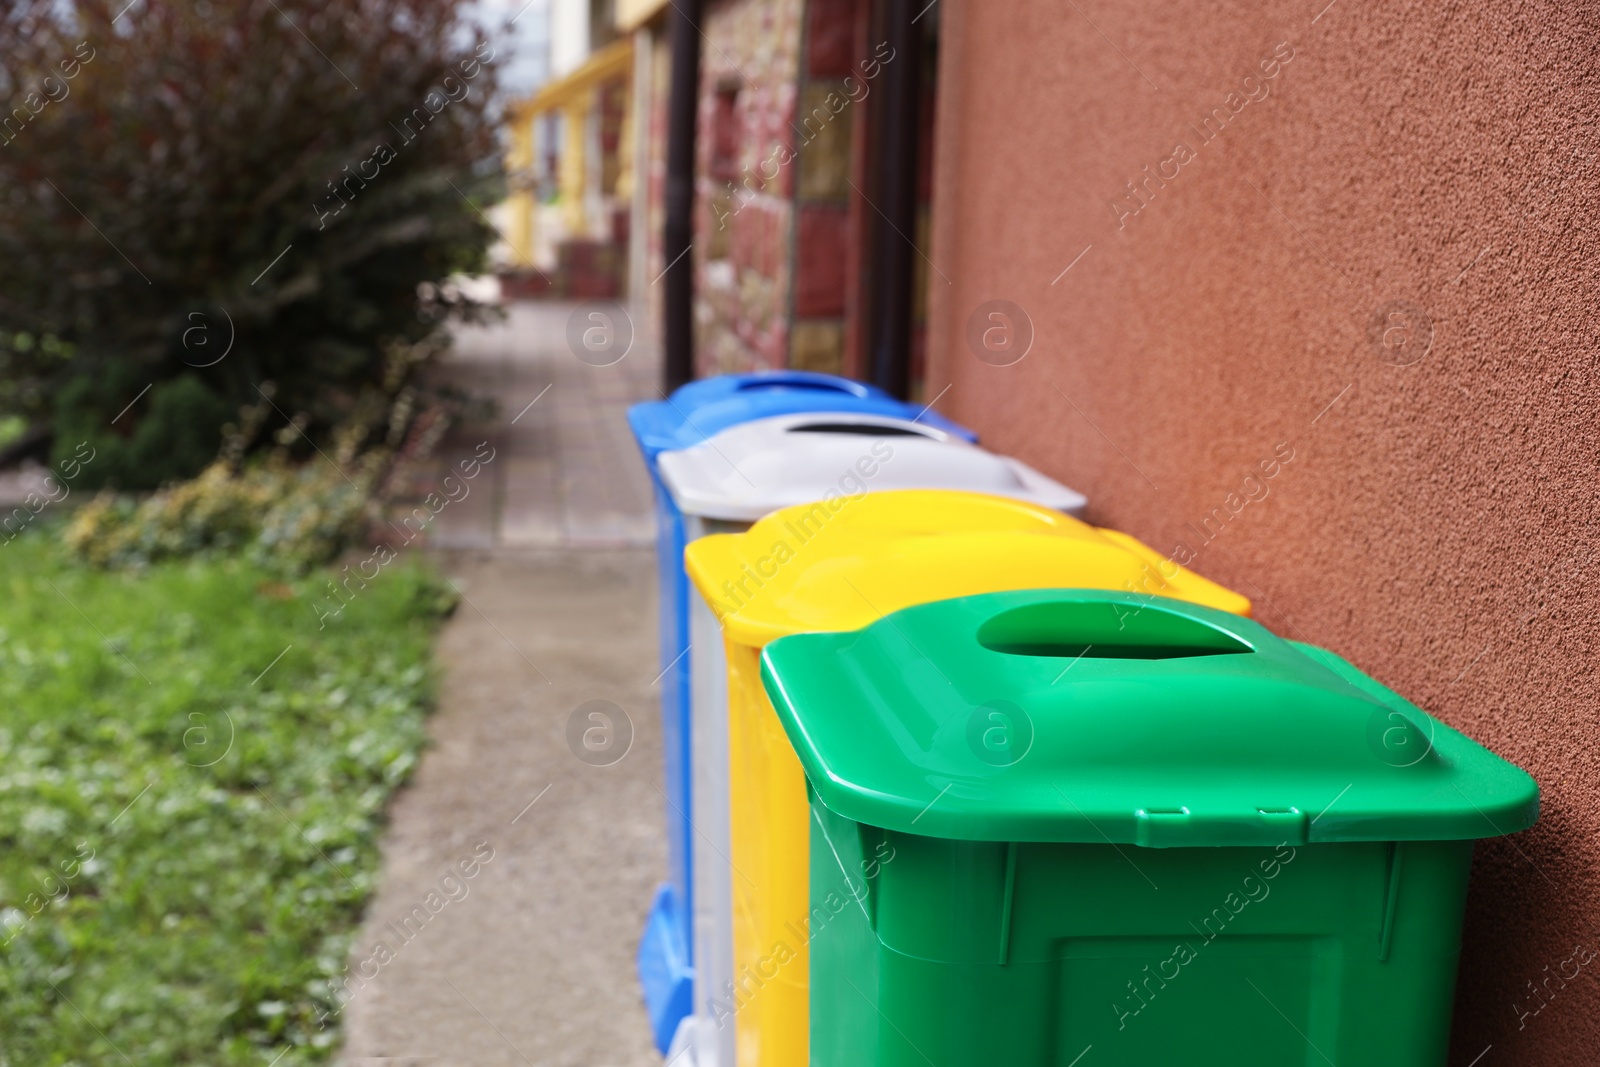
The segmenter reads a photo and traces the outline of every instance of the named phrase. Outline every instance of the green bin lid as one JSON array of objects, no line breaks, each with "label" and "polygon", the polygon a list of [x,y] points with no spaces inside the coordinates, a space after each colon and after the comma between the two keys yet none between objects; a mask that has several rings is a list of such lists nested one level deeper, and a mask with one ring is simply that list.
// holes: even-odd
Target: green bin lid
[{"label": "green bin lid", "polygon": [[1284,640],[1245,618],[1175,600],[1098,590],[1034,590],[977,595],[907,608],[854,632],[785,636],[766,647],[761,664],[766,688],[820,803],[845,818],[894,830],[952,839],[1128,843],[1155,847],[1485,838],[1528,828],[1538,816],[1538,789],[1531,777],[1321,648]]}]

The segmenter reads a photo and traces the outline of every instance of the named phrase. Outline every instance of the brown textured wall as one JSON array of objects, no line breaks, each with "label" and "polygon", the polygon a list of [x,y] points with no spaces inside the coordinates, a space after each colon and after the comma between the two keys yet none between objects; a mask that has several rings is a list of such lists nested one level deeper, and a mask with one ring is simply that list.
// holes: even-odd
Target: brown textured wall
[{"label": "brown textured wall", "polygon": [[[1538,1001],[1528,988],[1600,949],[1596,644],[1597,384],[1600,16],[1593,4],[1326,1],[1270,2],[1058,0],[944,0],[932,284],[931,397],[950,384],[938,406],[1010,451],[1088,493],[1094,520],[1125,529],[1167,552],[1192,550],[1195,568],[1254,597],[1260,620],[1283,634],[1327,645],[1538,777],[1545,807],[1533,831],[1479,845],[1472,886],[1451,1063],[1529,1067],[1600,1063],[1600,957]],[[1010,301],[1014,347],[1032,327],[1031,349],[1011,366],[1003,318],[968,327],[985,301]],[[1281,444],[1294,453],[1270,480],[1245,480]]]}]

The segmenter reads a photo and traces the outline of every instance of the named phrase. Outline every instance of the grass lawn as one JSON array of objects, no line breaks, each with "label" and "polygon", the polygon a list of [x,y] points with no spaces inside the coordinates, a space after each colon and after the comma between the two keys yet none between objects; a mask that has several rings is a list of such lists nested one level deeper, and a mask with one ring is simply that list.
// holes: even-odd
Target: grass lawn
[{"label": "grass lawn", "polygon": [[288,580],[234,560],[162,564],[140,572],[99,572],[65,561],[51,529],[35,528],[0,548],[0,1067],[123,1064],[292,1065],[326,1061],[337,1041],[337,1002],[328,983],[345,973],[347,949],[377,873],[376,840],[386,799],[415,765],[431,694],[430,637],[450,597],[425,569],[401,561],[385,568],[320,630],[316,604],[329,609],[328,573]]}]

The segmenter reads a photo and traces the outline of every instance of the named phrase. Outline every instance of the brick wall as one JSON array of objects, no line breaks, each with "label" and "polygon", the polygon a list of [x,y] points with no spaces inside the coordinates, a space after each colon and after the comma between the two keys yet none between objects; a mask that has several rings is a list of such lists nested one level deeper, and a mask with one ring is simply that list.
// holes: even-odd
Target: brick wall
[{"label": "brick wall", "polygon": [[868,88],[858,76],[853,77],[866,3],[855,0],[810,0],[806,10],[804,51],[794,131],[798,150],[797,218],[791,366],[840,374],[846,370],[846,323],[857,301],[857,256],[853,251],[862,247],[850,185],[858,173],[858,114]]},{"label": "brick wall", "polygon": [[725,0],[708,4],[703,24],[702,74],[697,149],[697,188],[694,250],[696,273],[697,367],[698,375],[786,366],[788,362],[794,182],[795,178],[793,120],[799,72],[804,0]]},{"label": "brick wall", "polygon": [[651,35],[650,96],[647,122],[648,141],[643,160],[638,163],[642,179],[647,182],[645,234],[644,286],[638,294],[631,294],[637,312],[646,321],[635,324],[636,336],[658,339],[664,314],[664,283],[660,280],[667,264],[663,255],[667,141],[671,84],[670,41],[663,20],[658,20]]}]

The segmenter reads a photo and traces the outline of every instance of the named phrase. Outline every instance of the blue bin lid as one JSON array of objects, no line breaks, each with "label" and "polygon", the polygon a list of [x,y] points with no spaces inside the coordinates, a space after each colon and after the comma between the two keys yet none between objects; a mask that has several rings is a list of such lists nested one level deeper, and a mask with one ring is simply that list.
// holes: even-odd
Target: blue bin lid
[{"label": "blue bin lid", "polygon": [[875,386],[833,375],[799,370],[784,370],[720,376],[694,381],[677,388],[669,399],[636,404],[629,409],[628,420],[647,462],[653,464],[659,452],[687,448],[728,427],[756,419],[795,413],[849,412],[915,420],[968,441],[977,441],[976,433],[918,405],[897,400]]}]

